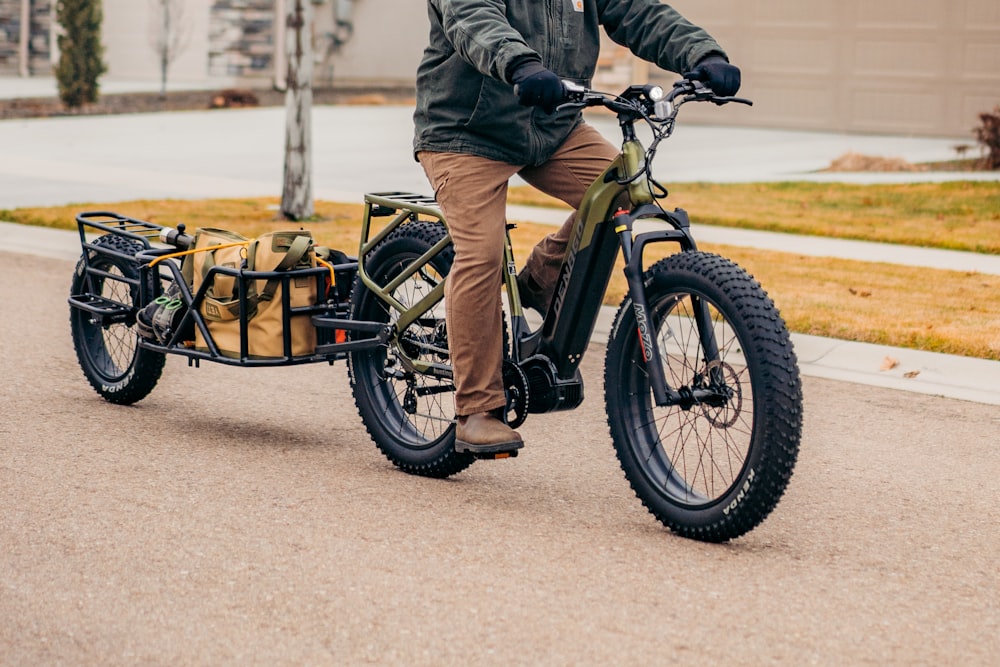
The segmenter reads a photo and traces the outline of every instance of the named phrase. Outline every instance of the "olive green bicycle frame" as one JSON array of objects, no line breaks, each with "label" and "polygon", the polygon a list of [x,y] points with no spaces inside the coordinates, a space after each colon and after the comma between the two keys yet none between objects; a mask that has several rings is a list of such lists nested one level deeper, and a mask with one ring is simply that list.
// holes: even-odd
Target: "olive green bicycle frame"
[{"label": "olive green bicycle frame", "polygon": [[[642,253],[650,242],[674,242],[685,251],[695,249],[686,213],[679,209],[667,213],[654,203],[654,197],[646,177],[645,154],[642,144],[635,138],[632,122],[621,122],[625,139],[621,152],[587,190],[579,208],[552,302],[540,328],[532,332],[526,322],[516,283],[516,264],[508,232],[504,250],[503,284],[508,296],[513,338],[512,361],[519,364],[539,355],[554,365],[559,380],[573,380],[592,335],[619,249],[626,263],[625,273],[656,403],[660,406],[677,402],[680,396],[666,385],[657,347],[652,343],[642,279]],[[449,234],[405,267],[391,282],[383,286],[375,283],[366,270],[366,257],[388,234],[411,221],[430,218],[440,221],[447,231],[447,221],[432,199],[401,193],[367,194],[359,250],[358,275],[363,284],[395,313],[394,338],[420,318],[445,297],[443,280],[414,305],[403,304],[391,295],[396,288],[419,272],[452,241]],[[416,372],[450,376],[447,366],[404,357],[405,362]],[[656,218],[669,223],[669,227],[632,236],[633,224],[636,220]],[[705,327],[700,316],[699,327],[707,351],[715,348],[710,323]],[[372,237],[372,217],[393,216],[383,228]]]}]

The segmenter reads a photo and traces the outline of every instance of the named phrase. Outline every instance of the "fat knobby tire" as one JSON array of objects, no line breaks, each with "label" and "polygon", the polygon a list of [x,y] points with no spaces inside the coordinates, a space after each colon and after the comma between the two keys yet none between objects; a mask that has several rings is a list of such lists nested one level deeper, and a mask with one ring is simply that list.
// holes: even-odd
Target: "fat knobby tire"
[{"label": "fat knobby tire", "polygon": [[[636,316],[630,299],[626,297],[618,313],[609,339],[605,370],[605,391],[609,426],[621,467],[639,499],[656,518],[676,534],[703,541],[724,542],[751,531],[772,512],[785,490],[796,462],[802,425],[802,394],[797,362],[785,323],[763,288],[737,264],[716,255],[696,251],[680,253],[656,262],[644,275],[651,322],[657,340],[667,311],[688,295],[711,304],[718,312],[717,318],[731,328],[733,356],[738,358],[753,396],[737,394],[717,410],[697,405],[668,417],[689,424],[696,420],[708,434],[684,440],[682,431],[650,426],[654,409],[638,338]],[[728,440],[725,429],[745,426],[746,458],[732,467],[737,470],[714,496],[686,501],[676,489],[690,489],[685,480],[691,469],[677,470],[675,463],[663,463],[684,447],[710,448],[714,438]],[[678,335],[666,324],[663,339]],[[729,365],[716,364],[715,368],[732,369]],[[668,477],[674,486],[657,480]],[[653,471],[653,459],[662,467]],[[681,411],[681,407],[655,409]]]},{"label": "fat knobby tire", "polygon": [[[134,317],[127,322],[103,326],[88,312],[71,307],[70,318],[72,338],[77,357],[85,377],[96,392],[109,402],[122,405],[130,405],[146,397],[159,381],[165,362],[165,355],[139,347]],[[137,286],[95,275],[91,280],[96,292],[137,308],[139,304],[139,291]],[[139,272],[135,262],[89,249],[87,259],[91,267],[108,272],[116,271],[126,278],[138,281]],[[95,239],[94,244],[132,257],[144,248],[139,242],[110,234]],[[74,272],[70,294],[79,295],[89,291],[85,273],[86,263],[82,256]]]},{"label": "fat knobby tire", "polygon": [[[438,432],[428,434],[414,421],[416,408],[407,409],[396,390],[404,381],[389,381],[387,367],[397,355],[405,332],[397,332],[397,337],[385,347],[351,352],[348,359],[349,376],[357,408],[367,431],[381,452],[396,466],[407,473],[436,478],[449,477],[469,467],[476,459],[470,454],[456,452],[454,448],[454,428],[450,425]],[[377,284],[384,285],[399,273],[402,266],[420,257],[448,233],[441,223],[422,221],[407,223],[391,233],[364,258],[364,270]],[[389,322],[389,315],[384,303],[358,279],[352,293],[352,320]],[[448,391],[447,386],[443,392],[428,394],[438,422],[442,425],[450,423],[453,417],[453,385]],[[443,280],[450,270],[454,255],[450,245],[431,260],[431,265]],[[418,374],[411,374],[408,381],[419,384],[429,380]],[[446,341],[435,341],[439,346],[446,345]]]}]

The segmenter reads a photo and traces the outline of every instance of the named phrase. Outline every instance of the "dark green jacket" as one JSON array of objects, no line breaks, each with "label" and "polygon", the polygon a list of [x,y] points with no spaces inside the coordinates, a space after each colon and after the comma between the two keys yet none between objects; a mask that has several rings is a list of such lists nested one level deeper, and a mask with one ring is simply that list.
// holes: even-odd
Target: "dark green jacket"
[{"label": "dark green jacket", "polygon": [[414,150],[468,153],[514,164],[537,165],[546,161],[581,119],[579,110],[566,110],[549,115],[538,108],[520,107],[511,84],[512,71],[525,60],[536,59],[563,78],[588,85],[595,71],[600,47],[600,29],[640,57],[670,71],[685,72],[709,54],[726,55],[720,46],[703,30],[686,21],[675,9],[656,0],[428,0],[430,39],[418,70]]}]

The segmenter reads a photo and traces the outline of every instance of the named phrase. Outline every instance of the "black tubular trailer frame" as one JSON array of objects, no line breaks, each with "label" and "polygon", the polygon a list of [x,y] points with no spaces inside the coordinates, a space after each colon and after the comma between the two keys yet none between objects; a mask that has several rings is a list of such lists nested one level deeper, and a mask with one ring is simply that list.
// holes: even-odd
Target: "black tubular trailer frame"
[{"label": "black tubular trailer frame", "polygon": [[[332,265],[334,276],[328,291],[326,283],[331,271],[325,266],[279,271],[254,271],[213,265],[198,291],[193,292],[182,275],[180,262],[166,256],[177,253],[179,248],[160,242],[161,234],[168,227],[106,211],[84,212],[76,216],[82,251],[82,270],[87,274],[87,291],[69,296],[70,307],[88,312],[103,325],[122,322],[133,325],[138,311],[163,294],[165,283],[175,282],[187,311],[169,341],[162,344],[137,336],[139,347],[157,352],[184,356],[195,366],[202,360],[244,367],[270,367],[322,362],[332,363],[354,350],[374,348],[387,343],[392,334],[392,325],[378,322],[358,322],[350,319],[350,292],[357,270],[357,259]],[[279,280],[282,286],[282,331],[283,357],[251,358],[248,353],[248,286],[257,280]],[[233,276],[239,283],[240,356],[236,357],[222,354],[200,309],[215,274]],[[317,330],[317,346],[313,354],[295,356],[291,352],[291,317],[308,315]],[[91,282],[91,277],[127,283],[138,298],[131,303],[110,300],[97,293]],[[316,281],[319,303],[309,306],[291,307],[289,282],[303,278]],[[134,265],[139,278],[112,274],[94,267],[93,260],[101,254]],[[109,234],[141,244],[142,249],[133,255],[94,242],[88,238]],[[204,338],[208,350],[198,350],[185,344],[180,333],[190,326],[196,327]]]}]

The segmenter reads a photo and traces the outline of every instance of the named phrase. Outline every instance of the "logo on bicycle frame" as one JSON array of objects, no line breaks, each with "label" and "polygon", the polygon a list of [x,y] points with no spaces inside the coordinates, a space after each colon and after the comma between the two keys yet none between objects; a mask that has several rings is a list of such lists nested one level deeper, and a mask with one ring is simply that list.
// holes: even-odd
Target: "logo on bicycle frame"
[{"label": "logo on bicycle frame", "polygon": [[586,225],[584,224],[578,224],[571,245],[570,250],[564,263],[557,283],[556,294],[554,301],[554,315],[558,319],[564,304],[570,276],[574,267]]}]

